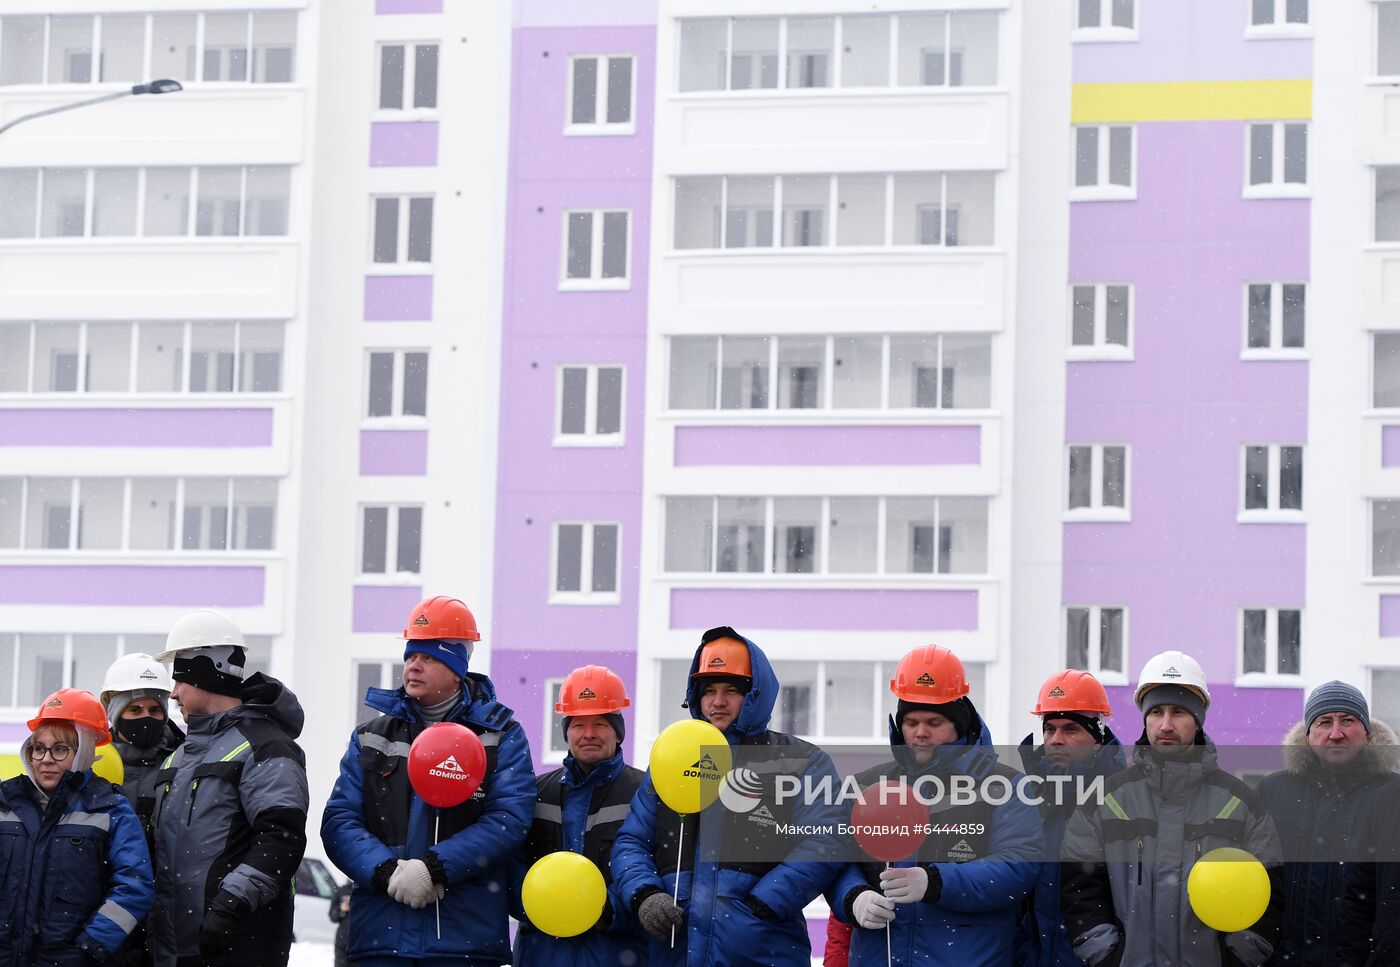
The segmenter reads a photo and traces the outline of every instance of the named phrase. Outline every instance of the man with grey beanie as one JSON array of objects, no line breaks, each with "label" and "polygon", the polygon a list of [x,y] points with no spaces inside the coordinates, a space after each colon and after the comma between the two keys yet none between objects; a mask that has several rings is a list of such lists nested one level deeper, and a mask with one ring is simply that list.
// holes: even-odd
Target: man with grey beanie
[{"label": "man with grey beanie", "polygon": [[[1107,779],[1102,803],[1084,805],[1069,822],[1061,853],[1061,906],[1076,956],[1092,967],[1149,967],[1166,964],[1205,967],[1232,964],[1260,967],[1277,949],[1281,898],[1277,883],[1280,851],[1277,833],[1258,796],[1244,782],[1219,767],[1216,749],[1204,729],[1211,698],[1204,670],[1194,658],[1179,651],[1167,651],[1147,660],[1134,695],[1145,726],[1134,748],[1131,767]],[[1269,868],[1273,889],[1269,906],[1258,922],[1245,929],[1224,935],[1203,923],[1193,911],[1187,891],[1191,868],[1204,853],[1225,846],[1244,849]]]},{"label": "man with grey beanie", "polygon": [[1307,698],[1303,718],[1283,737],[1283,769],[1266,777],[1258,789],[1278,828],[1288,862],[1283,865],[1284,909],[1281,947],[1273,963],[1327,966],[1341,962],[1342,932],[1337,914],[1369,842],[1363,833],[1382,793],[1392,782],[1400,754],[1396,733],[1385,723],[1371,718],[1367,701],[1358,688],[1340,681],[1331,681],[1315,688]]}]

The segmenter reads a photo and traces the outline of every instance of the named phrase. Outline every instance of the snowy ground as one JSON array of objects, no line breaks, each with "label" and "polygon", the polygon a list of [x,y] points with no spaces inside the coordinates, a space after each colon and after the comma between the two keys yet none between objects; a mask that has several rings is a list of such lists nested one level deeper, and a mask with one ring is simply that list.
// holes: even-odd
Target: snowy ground
[{"label": "snowy ground", "polygon": [[334,949],[332,944],[305,943],[293,943],[289,960],[289,967],[333,967],[334,959]]}]

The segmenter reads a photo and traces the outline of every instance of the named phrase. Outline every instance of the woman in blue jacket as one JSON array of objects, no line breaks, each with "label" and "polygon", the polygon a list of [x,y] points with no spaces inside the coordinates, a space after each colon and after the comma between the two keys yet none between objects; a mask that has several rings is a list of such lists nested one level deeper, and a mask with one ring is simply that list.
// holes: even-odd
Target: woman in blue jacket
[{"label": "woman in blue jacket", "polygon": [[28,725],[31,732],[19,751],[24,774],[0,784],[0,967],[43,964],[71,967],[112,963],[133,929],[146,917],[155,898],[150,859],[142,827],[130,803],[115,786],[90,772],[97,746],[111,742],[104,709],[92,693],[64,688],[48,698]]}]

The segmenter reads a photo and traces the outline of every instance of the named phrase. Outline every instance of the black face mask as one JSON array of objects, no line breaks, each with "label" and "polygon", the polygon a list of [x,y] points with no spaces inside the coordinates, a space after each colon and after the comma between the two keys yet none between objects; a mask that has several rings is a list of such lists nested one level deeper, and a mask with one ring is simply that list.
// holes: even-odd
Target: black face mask
[{"label": "black face mask", "polygon": [[117,731],[132,744],[142,749],[154,748],[160,743],[165,732],[166,720],[148,715],[133,719],[122,718],[118,720]]}]

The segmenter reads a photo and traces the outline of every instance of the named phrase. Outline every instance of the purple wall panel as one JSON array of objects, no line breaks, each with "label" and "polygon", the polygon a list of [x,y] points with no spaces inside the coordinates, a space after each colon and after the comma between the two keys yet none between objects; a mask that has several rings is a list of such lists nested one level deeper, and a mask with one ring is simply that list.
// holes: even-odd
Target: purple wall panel
[{"label": "purple wall panel", "polygon": [[[1219,745],[1244,745],[1277,746],[1290,728],[1302,718],[1304,697],[1303,688],[1277,688],[1241,687],[1210,680],[1212,703],[1205,722],[1206,733]],[[1132,744],[1143,732],[1143,720],[1133,700],[1134,686],[1107,686],[1109,701],[1116,714],[1109,719],[1110,726],[1123,743]]]},{"label": "purple wall panel", "polygon": [[1130,82],[1300,78],[1312,75],[1312,44],[1304,39],[1244,39],[1250,4],[1217,0],[1137,0],[1139,40],[1135,42],[1078,44],[1074,50],[1073,79],[1075,83],[1125,83]]},{"label": "purple wall panel", "polygon": [[670,623],[672,629],[702,629],[727,624],[735,627],[759,629],[878,631],[975,631],[978,627],[978,593],[974,590],[907,590],[725,589],[672,589]]},{"label": "purple wall panel", "polygon": [[0,565],[0,605],[22,605],[236,607],[255,607],[264,604],[264,571],[263,567],[103,565]]},{"label": "purple wall panel", "polygon": [[266,447],[272,444],[274,415],[272,408],[206,409],[108,408],[96,409],[0,409],[0,446],[49,447]]},{"label": "purple wall panel", "polygon": [[376,167],[435,166],[438,158],[439,126],[437,121],[415,121],[411,122],[372,122],[370,142],[370,165]]},{"label": "purple wall panel", "polygon": [[25,723],[21,722],[14,723],[0,723],[0,742],[9,743],[21,743],[29,736],[30,732]]},{"label": "purple wall panel", "polygon": [[1382,467],[1388,467],[1400,466],[1400,426],[1383,426],[1382,431]]},{"label": "purple wall panel", "polygon": [[1382,594],[1379,599],[1379,634],[1383,637],[1395,637],[1400,636],[1400,595]]},{"label": "purple wall panel", "polygon": [[365,321],[432,321],[433,277],[429,275],[391,276],[370,275],[365,278]]},{"label": "purple wall panel", "polygon": [[375,0],[375,14],[428,14],[441,13],[443,9],[443,0]]},{"label": "purple wall panel", "polygon": [[359,473],[363,476],[395,475],[404,476],[422,476],[427,474],[428,431],[392,430],[361,430],[360,435],[360,458]]},{"label": "purple wall panel", "polygon": [[675,466],[755,465],[804,466],[865,466],[974,465],[980,462],[981,426],[773,426],[677,427],[675,436]]},{"label": "purple wall panel", "polygon": [[352,632],[402,632],[410,612],[423,597],[421,586],[398,586],[361,585],[353,587],[352,620]]}]

